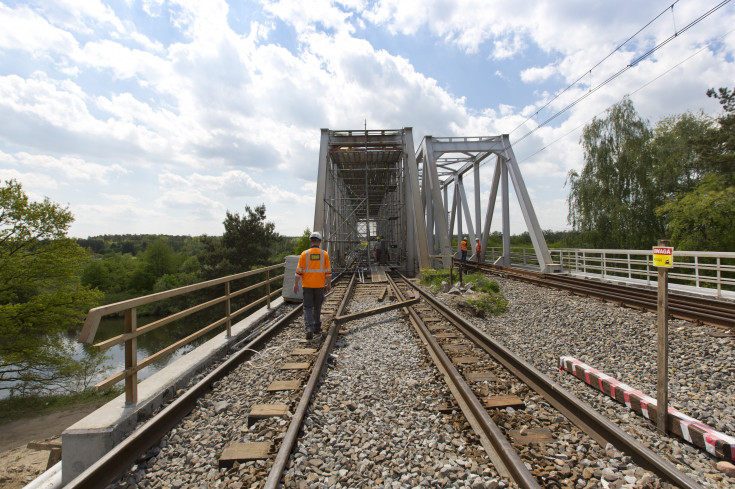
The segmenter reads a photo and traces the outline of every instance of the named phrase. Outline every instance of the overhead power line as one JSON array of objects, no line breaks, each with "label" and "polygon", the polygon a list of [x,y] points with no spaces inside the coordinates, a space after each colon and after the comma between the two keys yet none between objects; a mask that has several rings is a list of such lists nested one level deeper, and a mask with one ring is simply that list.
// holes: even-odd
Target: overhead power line
[{"label": "overhead power line", "polygon": [[[573,87],[584,78],[591,74],[593,70],[599,66],[617,52],[629,42],[669,10],[673,10],[674,5],[680,1],[676,0],[675,2],[660,13],[645,25],[627,39],[592,67],[585,72],[569,85],[558,93],[545,104],[534,112],[534,116],[537,115],[562,95]],[[508,133],[511,134],[526,124],[533,116],[529,117]]]},{"label": "overhead power line", "polygon": [[[706,44],[699,50],[683,59],[679,62],[672,66],[667,70],[651,79],[627,95],[632,95],[642,90],[659,79],[670,73],[676,68],[703,52],[712,45],[721,41],[729,35],[735,32],[735,27],[718,38]],[[547,149],[576,131],[591,121],[596,117],[601,115],[613,105],[611,105],[596,114],[556,139],[545,145],[543,147],[519,160],[518,164],[528,160]],[[621,99],[615,103],[620,103]]]},{"label": "overhead power line", "polygon": [[[677,37],[685,32],[730,2],[732,0],[724,0],[709,10],[693,21],[688,24],[680,30],[675,29],[675,33],[640,56],[596,86],[591,88],[585,93],[563,108],[545,120],[536,127],[514,142],[518,143],[529,136],[539,129],[563,114],[596,91],[610,83],[645,59]],[[677,1],[649,22],[642,28],[589,70],[572,84],[566,88],[540,109],[534,113],[536,115],[562,94],[567,91],[592,70],[613,54],[664,13],[673,7],[679,0]],[[529,117],[521,124],[511,131],[512,132],[523,126],[532,117]]]}]

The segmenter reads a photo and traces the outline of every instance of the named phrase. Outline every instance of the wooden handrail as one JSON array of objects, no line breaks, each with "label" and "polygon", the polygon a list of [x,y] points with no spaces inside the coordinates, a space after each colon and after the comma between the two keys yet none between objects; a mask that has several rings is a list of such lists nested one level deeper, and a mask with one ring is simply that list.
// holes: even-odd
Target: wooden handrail
[{"label": "wooden handrail", "polygon": [[90,344],[93,342],[100,320],[102,316],[119,312],[135,307],[137,307],[216,285],[228,282],[285,266],[285,263],[245,272],[182,287],[152,294],[91,309],[88,313],[78,340],[79,342]]},{"label": "wooden handrail", "polygon": [[[226,325],[227,337],[231,335],[231,325],[232,319],[265,302],[270,308],[271,298],[282,291],[282,287],[272,292],[269,284],[284,278],[284,274],[271,277],[270,271],[285,267],[283,263],[186,286],[91,309],[88,314],[78,340],[82,343],[93,343],[100,321],[103,316],[120,312],[125,312],[124,333],[93,345],[101,350],[105,350],[119,344],[124,344],[125,352],[125,370],[95,385],[98,390],[103,390],[123,380],[125,381],[127,403],[137,403],[137,372],[152,363],[222,325]],[[218,304],[225,302],[225,316],[138,362],[137,357],[137,337],[177,320]],[[139,328],[137,327],[136,308],[141,306],[221,284],[225,284],[225,295],[216,298],[160,319]],[[231,299],[263,286],[266,286],[266,295],[233,312],[231,310]],[[255,275],[265,272],[266,280],[234,291],[231,290],[231,283],[236,280]]]}]

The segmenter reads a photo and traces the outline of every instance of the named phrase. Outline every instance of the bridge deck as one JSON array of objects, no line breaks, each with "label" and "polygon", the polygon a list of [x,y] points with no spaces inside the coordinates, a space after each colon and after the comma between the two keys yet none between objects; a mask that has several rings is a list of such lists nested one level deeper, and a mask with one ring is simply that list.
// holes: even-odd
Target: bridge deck
[{"label": "bridge deck", "polygon": [[382,266],[371,266],[371,281],[374,283],[380,283],[387,282],[386,273],[389,271],[389,267],[380,265]]}]

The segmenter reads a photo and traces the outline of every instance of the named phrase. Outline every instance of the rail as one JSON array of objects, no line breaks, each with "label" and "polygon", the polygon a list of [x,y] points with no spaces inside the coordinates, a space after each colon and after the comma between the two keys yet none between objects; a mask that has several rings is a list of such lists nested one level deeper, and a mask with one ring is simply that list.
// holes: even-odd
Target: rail
[{"label": "rail", "polygon": [[[550,249],[553,262],[561,265],[568,272],[589,275],[596,275],[602,278],[622,278],[642,280],[647,285],[655,284],[657,279],[657,268],[653,266],[653,257],[652,250],[586,249],[570,249]],[[716,290],[718,297],[722,297],[723,291],[735,291],[735,252],[699,252],[674,250],[674,267],[669,273],[669,282]],[[511,263],[529,266],[538,266],[538,261],[533,248],[512,247],[510,255]],[[486,261],[493,262],[504,255],[501,247],[488,247],[486,254]]]},{"label": "rail", "polygon": [[701,489],[699,485],[684,474],[671,462],[656,454],[649,448],[615,424],[583,402],[573,394],[498,341],[463,317],[407,279],[401,276],[404,281],[418,293],[422,298],[470,339],[473,343],[486,352],[510,372],[526,384],[579,428],[604,446],[608,443],[630,456],[632,460],[643,468],[651,471],[666,481],[680,488]]},{"label": "rail", "polygon": [[[88,313],[77,341],[92,345],[102,316],[124,312],[124,330],[122,334],[93,345],[103,351],[119,344],[124,344],[125,369],[94,386],[99,390],[103,390],[121,381],[125,380],[126,403],[137,403],[137,373],[147,366],[219,327],[225,324],[227,336],[231,337],[231,325],[234,318],[265,302],[270,309],[271,297],[281,292],[282,288],[271,291],[270,283],[284,278],[284,274],[271,277],[271,271],[285,267],[285,263],[266,267],[140,297],[91,309]],[[137,357],[137,338],[167,324],[222,303],[225,305],[225,315],[206,326],[138,362]],[[189,293],[217,286],[223,284],[225,289],[223,295],[170,315],[138,328],[136,308]],[[266,286],[265,296],[231,312],[232,300],[248,292]],[[265,274],[265,280],[232,291],[232,283],[243,278]]]}]

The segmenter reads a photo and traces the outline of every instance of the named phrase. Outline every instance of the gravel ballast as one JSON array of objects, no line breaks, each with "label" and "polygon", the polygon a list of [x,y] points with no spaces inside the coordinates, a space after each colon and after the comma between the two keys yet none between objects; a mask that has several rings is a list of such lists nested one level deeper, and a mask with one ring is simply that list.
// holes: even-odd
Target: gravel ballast
[{"label": "gravel ballast", "polygon": [[[496,317],[472,320],[500,342],[521,355],[535,366],[655,451],[675,464],[704,487],[728,488],[735,487],[735,478],[727,476],[716,469],[717,460],[682,440],[659,436],[654,424],[569,374],[558,369],[559,358],[564,355],[572,356],[632,387],[656,398],[656,314],[622,307],[594,299],[581,297],[508,279],[493,277],[500,285],[501,291],[509,303],[506,313]],[[679,320],[669,320],[669,405],[731,436],[735,435],[735,339],[719,338],[711,335],[715,328]]]},{"label": "gravel ballast", "polygon": [[[406,318],[397,310],[346,323],[306,415],[302,433],[288,463],[283,482],[287,488],[420,487],[498,488],[512,486],[497,473],[461,414],[440,412],[439,408],[451,395]],[[658,435],[655,425],[558,368],[559,356],[571,355],[629,385],[655,397],[656,371],[656,315],[497,277],[504,297],[510,302],[506,313],[496,317],[470,320],[671,462],[707,489],[735,487],[735,480],[714,468],[718,461],[683,441]],[[183,421],[119,481],[114,487],[162,487],[239,488],[262,487],[270,462],[240,463],[229,469],[218,469],[218,457],[227,443],[281,438],[286,421],[248,426],[245,421],[251,406],[263,400],[265,387],[279,375],[273,366],[288,359],[288,351],[303,345],[303,324],[299,321],[269,347],[216,386]],[[714,338],[707,333],[712,328],[675,320],[670,322],[670,405],[728,434],[735,434],[735,356],[732,338]],[[569,434],[546,457],[566,479],[562,487],[585,489],[599,487],[618,489],[668,487],[645,471],[628,466],[629,458],[607,446],[608,458],[598,457],[599,449]],[[349,312],[385,305],[365,298]],[[536,402],[526,405],[529,414],[546,409]],[[279,402],[294,404],[297,398],[283,393]],[[462,298],[440,293],[439,299],[451,303]],[[541,412],[556,422],[556,414]]]}]

